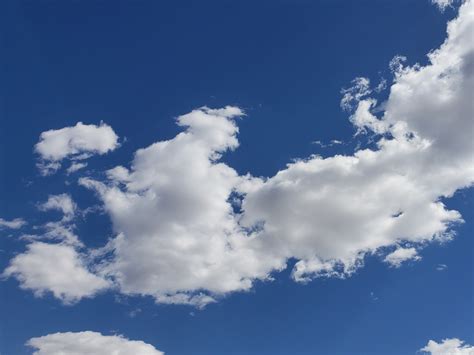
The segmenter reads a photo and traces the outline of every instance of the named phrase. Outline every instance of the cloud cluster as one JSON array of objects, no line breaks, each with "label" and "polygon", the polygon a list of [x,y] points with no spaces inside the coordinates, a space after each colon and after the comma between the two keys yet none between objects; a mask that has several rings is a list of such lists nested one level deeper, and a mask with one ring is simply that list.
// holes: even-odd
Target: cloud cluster
[{"label": "cloud cluster", "polygon": [[[452,225],[463,221],[458,211],[448,210],[441,200],[450,197],[459,189],[472,186],[474,179],[472,118],[473,114],[471,95],[474,90],[474,42],[470,40],[474,27],[474,1],[466,1],[460,8],[458,17],[448,24],[447,39],[439,48],[428,54],[428,65],[404,66],[404,59],[399,55],[391,64],[394,76],[387,101],[379,107],[368,79],[358,78],[353,89],[345,89],[342,106],[352,113],[350,119],[358,134],[371,134],[376,147],[357,150],[353,155],[337,155],[326,158],[314,156],[292,162],[274,176],[265,178],[241,175],[221,160],[223,154],[238,147],[238,118],[244,114],[239,108],[230,106],[220,109],[201,108],[176,118],[183,131],[170,140],[157,142],[136,152],[130,167],[119,166],[106,172],[107,179],[80,178],[79,184],[96,192],[111,219],[116,236],[93,255],[102,260],[94,266],[95,275],[87,269],[84,256],[70,244],[52,245],[36,242],[29,246],[27,252],[14,257],[5,274],[17,276],[23,287],[41,293],[49,289],[59,298],[69,301],[92,295],[112,283],[123,294],[152,296],[161,303],[203,306],[226,294],[250,289],[255,280],[270,280],[272,274],[286,268],[289,260],[297,260],[291,275],[296,282],[307,282],[316,277],[348,277],[363,264],[366,254],[380,254],[385,262],[397,267],[404,261],[421,259],[417,252],[428,243],[449,239],[453,236]],[[55,162],[67,156],[93,151],[104,152],[116,144],[116,136],[101,148],[89,142],[97,142],[96,128],[114,133],[103,124],[88,131],[95,139],[74,140],[64,146],[64,138],[50,140],[48,135],[42,137],[41,156]],[[71,208],[64,199],[56,198],[47,202],[48,208],[59,208],[67,215]],[[71,285],[62,277],[73,272],[77,279]],[[66,147],[65,152],[45,149],[46,145]],[[48,261],[41,267],[36,267],[42,257]],[[79,126],[53,132],[69,132]],[[56,270],[58,263],[66,265],[61,271]]]},{"label": "cloud cluster", "polygon": [[428,353],[432,355],[474,355],[474,346],[464,344],[464,342],[456,338],[449,339],[445,339],[439,343],[430,339],[427,345],[419,350]]},{"label": "cloud cluster", "polygon": [[41,242],[29,243],[25,252],[14,257],[3,273],[4,277],[16,277],[20,283],[20,288],[25,289],[32,290],[36,296],[42,296],[47,292],[51,292],[54,296],[62,301],[66,304],[74,303],[85,297],[90,297],[109,286],[108,282],[92,273],[87,269],[83,257],[71,246],[59,244],[52,244]]},{"label": "cloud cluster", "polygon": [[81,332],[69,332],[50,334],[45,336],[33,338],[28,341],[27,345],[35,349],[34,355],[85,355],[145,355],[163,355],[164,353],[158,350],[151,345],[142,341],[130,340],[119,335],[105,336],[98,332],[86,331]]},{"label": "cloud cluster", "polygon": [[95,154],[101,155],[118,148],[118,137],[110,126],[102,123],[98,126],[93,124],[89,125],[78,122],[75,126],[54,130],[49,130],[41,133],[39,142],[35,146],[35,152],[39,155],[40,159],[37,165],[43,175],[48,175],[57,171],[61,166],[61,161],[65,159],[72,159],[73,163],[68,169],[69,174],[85,166],[83,163],[76,163],[75,160],[83,160]]}]

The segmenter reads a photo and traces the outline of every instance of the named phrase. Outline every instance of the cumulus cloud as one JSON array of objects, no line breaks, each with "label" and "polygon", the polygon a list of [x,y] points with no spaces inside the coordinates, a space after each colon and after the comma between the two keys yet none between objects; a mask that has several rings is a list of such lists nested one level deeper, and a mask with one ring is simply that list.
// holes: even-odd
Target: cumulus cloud
[{"label": "cumulus cloud", "polygon": [[163,355],[164,353],[158,350],[153,346],[142,341],[130,340],[122,336],[118,335],[107,336],[97,332],[89,331],[81,332],[69,332],[50,334],[40,337],[36,337],[28,340],[27,345],[35,349],[34,355],[85,355],[83,354],[92,355]]},{"label": "cumulus cloud", "polygon": [[23,253],[18,255],[11,260],[9,265],[3,273],[3,277],[15,277],[20,283],[20,288],[25,289],[32,290],[36,296],[40,297],[49,292],[66,304],[74,303],[85,297],[90,297],[109,286],[105,280],[95,275],[88,270],[84,258],[72,246],[57,244],[51,244],[40,242],[34,242],[27,245],[27,250]]},{"label": "cumulus cloud", "polygon": [[[243,213],[241,223],[249,227],[263,221],[264,227],[259,236],[260,243],[264,244],[266,252],[284,258],[298,258],[293,274],[297,281],[319,276],[347,276],[363,263],[363,255],[405,241],[420,245],[437,239],[450,237],[450,226],[463,220],[457,211],[449,210],[440,201],[440,197],[450,197],[458,189],[471,186],[474,179],[472,155],[472,122],[473,112],[471,96],[474,79],[474,43],[470,40],[474,25],[474,3],[470,1],[461,6],[459,17],[448,24],[448,37],[440,48],[430,53],[428,66],[398,67],[384,111],[378,118],[370,109],[376,105],[375,99],[355,95],[356,109],[352,121],[357,129],[366,129],[379,135],[376,150],[368,149],[358,151],[352,156],[314,157],[293,163],[270,179],[258,181],[247,186],[242,204]],[[365,96],[370,90],[359,80],[358,85]]]},{"label": "cumulus cloud", "polygon": [[442,342],[438,343],[436,341],[430,340],[426,346],[419,350],[428,353],[432,355],[474,355],[474,346],[464,344],[464,342],[456,338],[452,338],[450,339],[444,339]]},{"label": "cumulus cloud", "polygon": [[12,220],[6,220],[2,218],[0,218],[0,229],[6,228],[11,229],[19,229],[22,227],[28,223],[23,219],[21,218],[16,218]]},{"label": "cumulus cloud", "polygon": [[[40,159],[38,166],[42,175],[47,175],[56,172],[61,166],[61,161],[67,158],[75,160],[80,160],[85,159],[95,154],[101,155],[118,148],[118,137],[109,125],[102,123],[99,125],[88,125],[78,122],[75,126],[62,128],[63,129],[45,131],[41,133],[39,141],[35,146],[35,152],[39,155]],[[68,169],[76,170],[84,166],[73,165]]]},{"label": "cumulus cloud", "polygon": [[[354,88],[344,90],[342,106],[351,113],[350,120],[359,134],[370,133],[375,141],[375,148],[357,150],[351,155],[337,155],[325,158],[314,156],[292,162],[272,177],[264,178],[241,175],[221,160],[223,154],[239,147],[237,118],[245,113],[237,107],[214,109],[204,107],[178,117],[176,122],[184,130],[172,139],[157,142],[136,152],[130,167],[118,166],[106,172],[107,179],[80,178],[79,184],[96,192],[111,219],[116,236],[102,249],[94,251],[95,258],[105,257],[95,268],[96,276],[88,271],[83,257],[70,245],[31,244],[27,252],[14,258],[5,273],[18,277],[23,287],[35,290],[50,290],[60,298],[73,300],[92,295],[108,285],[104,278],[111,280],[121,293],[133,295],[149,295],[161,303],[203,306],[230,292],[249,290],[255,280],[270,280],[272,274],[286,268],[288,260],[297,260],[291,274],[295,281],[307,282],[316,277],[348,277],[363,265],[366,255],[377,254],[391,265],[398,266],[405,260],[419,258],[418,251],[428,243],[453,238],[452,225],[463,222],[459,212],[447,209],[441,200],[452,196],[456,190],[472,186],[474,178],[472,123],[473,113],[471,94],[474,90],[474,43],[470,39],[474,24],[474,1],[467,1],[460,8],[458,17],[449,23],[445,43],[428,55],[429,64],[408,66],[401,56],[390,64],[395,78],[389,86],[388,100],[380,108],[367,79],[359,78],[354,81]],[[53,263],[54,258],[62,260],[82,278],[90,281],[69,283],[61,277],[48,278],[47,273],[62,273]],[[41,267],[29,269],[29,259],[39,260],[47,254],[54,255]],[[50,206],[63,206],[62,202],[54,200]],[[47,268],[39,277],[29,277]]]},{"label": "cumulus cloud", "polygon": [[347,277],[361,266],[366,255],[409,243],[409,248],[399,248],[385,256],[385,261],[397,267],[407,259],[419,260],[417,249],[427,243],[452,238],[451,226],[463,220],[457,211],[447,209],[439,198],[449,197],[458,189],[471,186],[474,179],[472,159],[472,110],[470,94],[473,90],[474,44],[468,40],[474,24],[473,1],[468,1],[461,7],[459,17],[448,24],[448,37],[440,48],[430,53],[428,66],[403,66],[401,56],[391,66],[395,76],[385,108],[378,116],[374,113],[377,101],[369,96],[373,91],[368,80],[356,78],[353,88],[344,90],[342,107],[352,112],[351,121],[358,131],[369,131],[377,137],[377,149],[362,149],[349,156],[338,155],[326,158],[315,156],[295,161],[269,179],[241,175],[220,160],[223,153],[238,147],[236,118],[244,113],[238,108],[210,109],[205,107],[179,117],[176,122],[185,129],[173,139],[158,142],[137,151],[130,168],[119,166],[107,172],[108,182],[82,178],[80,184],[96,191],[112,221],[117,235],[104,249],[114,257],[101,265],[100,272],[115,280],[122,293],[154,296],[157,302],[190,304],[202,306],[229,292],[248,290],[256,279],[271,279],[271,273],[285,268],[290,258],[298,260],[291,274],[295,281],[307,282],[315,277]]},{"label": "cumulus cloud", "polygon": [[250,289],[251,279],[256,277],[265,278],[269,270],[281,265],[265,265],[265,258],[250,247],[251,239],[241,229],[229,198],[232,192],[241,179],[235,170],[219,161],[222,152],[238,147],[236,117],[243,115],[242,111],[234,106],[221,109],[202,108],[177,118],[177,123],[186,130],[170,140],[155,143],[148,147],[137,151],[130,170],[120,167],[109,171],[108,175],[111,180],[109,184],[88,179],[80,179],[81,184],[97,191],[111,217],[118,236],[109,243],[108,249],[112,249],[115,257],[113,261],[102,265],[102,272],[115,279],[123,293],[153,295],[158,302],[190,304],[200,306],[215,300],[210,295],[193,291],[202,289],[215,294],[222,294],[232,291]]},{"label": "cumulus cloud", "polygon": [[413,247],[409,248],[402,248],[400,247],[385,257],[384,261],[397,268],[401,266],[403,262],[410,260],[421,260],[421,258],[418,254],[417,250]]}]

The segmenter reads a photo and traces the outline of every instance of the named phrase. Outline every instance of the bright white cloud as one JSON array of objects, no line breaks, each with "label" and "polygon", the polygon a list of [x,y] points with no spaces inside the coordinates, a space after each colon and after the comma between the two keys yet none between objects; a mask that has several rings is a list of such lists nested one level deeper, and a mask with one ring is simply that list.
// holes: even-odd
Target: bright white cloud
[{"label": "bright white cloud", "polygon": [[[201,307],[228,293],[250,289],[254,280],[269,280],[272,273],[286,268],[288,259],[297,259],[292,275],[295,281],[307,282],[315,277],[347,277],[360,267],[368,254],[382,254],[386,262],[398,267],[404,260],[420,258],[417,251],[427,243],[452,238],[451,225],[462,222],[460,213],[446,208],[440,199],[450,197],[456,190],[471,186],[474,181],[472,122],[473,114],[471,95],[474,90],[474,44],[470,37],[474,29],[474,1],[467,1],[460,8],[459,16],[448,24],[448,37],[440,48],[430,53],[428,65],[405,66],[401,56],[390,64],[395,77],[384,107],[378,107],[368,80],[358,78],[353,89],[345,89],[342,106],[352,112],[350,119],[359,134],[368,133],[375,139],[376,149],[360,149],[350,156],[337,155],[326,158],[315,156],[293,162],[270,178],[255,178],[250,175],[242,176],[220,160],[222,154],[238,147],[236,118],[244,114],[237,106],[220,109],[202,108],[177,118],[177,123],[184,131],[170,140],[157,142],[136,152],[130,168],[119,166],[107,171],[106,182],[82,177],[80,184],[96,191],[112,221],[116,236],[102,250],[94,251],[95,256],[108,255],[96,268],[97,277],[86,270],[80,255],[71,246],[55,245],[46,253],[39,253],[34,247],[49,248],[45,243],[32,243],[27,252],[13,259],[6,273],[18,277],[24,288],[43,291],[50,290],[58,297],[77,299],[88,296],[107,286],[103,278],[111,279],[121,293],[153,296],[160,303],[189,304]],[[78,269],[82,278],[96,281],[54,284],[46,274],[59,271],[46,261],[47,270],[38,277],[31,277],[33,270],[25,270],[26,260],[48,253],[64,260],[70,269]]]},{"label": "bright white cloud", "polygon": [[[39,142],[35,146],[35,152],[41,157],[38,166],[43,175],[47,175],[55,172],[61,167],[61,160],[68,158],[75,160],[80,160],[85,159],[95,154],[104,154],[117,148],[118,146],[118,137],[110,126],[102,123],[98,126],[93,124],[89,125],[78,122],[75,126],[62,128],[63,129],[45,131],[41,133]],[[73,165],[69,168],[73,170],[82,167]]]},{"label": "bright white cloud", "polygon": [[460,213],[446,208],[439,197],[449,197],[458,189],[470,186],[474,180],[472,156],[472,109],[470,95],[473,91],[474,45],[469,39],[474,24],[473,1],[468,1],[461,7],[459,17],[448,24],[448,39],[439,49],[429,54],[430,64],[423,66],[404,67],[401,55],[392,67],[395,77],[388,100],[378,118],[374,112],[378,102],[369,96],[372,92],[368,80],[356,79],[354,88],[345,90],[342,107],[353,110],[351,121],[360,133],[366,131],[377,135],[377,150],[363,149],[351,156],[313,157],[292,163],[269,179],[238,175],[236,171],[219,160],[223,152],[238,147],[236,117],[243,114],[236,106],[215,110],[203,108],[179,117],[176,122],[186,130],[170,140],[158,142],[136,152],[131,168],[117,167],[107,172],[109,182],[81,179],[81,184],[98,192],[118,234],[103,251],[113,253],[113,259],[101,265],[100,272],[114,279],[122,293],[154,296],[157,302],[190,304],[202,306],[229,292],[248,290],[255,279],[268,280],[272,272],[284,269],[290,257],[298,260],[292,273],[294,280],[306,282],[317,276],[346,277],[362,265],[365,256],[408,242],[411,248],[399,248],[385,257],[385,261],[397,267],[405,260],[419,258],[417,248],[428,242],[451,238],[451,224],[462,222]]},{"label": "bright white cloud", "polygon": [[9,265],[3,273],[3,277],[15,277],[20,283],[20,288],[31,290],[39,297],[44,295],[45,293],[50,292],[57,298],[67,304],[74,303],[85,297],[90,297],[109,286],[105,280],[95,275],[88,270],[82,257],[72,246],[57,244],[49,244],[41,242],[34,242],[27,245],[27,250],[23,253],[16,256],[11,260]]},{"label": "bright white cloud", "polygon": [[456,338],[451,339],[444,339],[442,342],[438,343],[436,341],[430,340],[426,346],[419,350],[428,353],[432,355],[474,355],[474,346],[464,344],[464,342]]},{"label": "bright white cloud", "polygon": [[122,355],[163,355],[164,353],[158,350],[153,346],[142,341],[130,340],[119,335],[107,336],[97,332],[87,331],[81,332],[69,332],[50,334],[45,336],[33,338],[28,341],[27,345],[35,349],[34,355]]},{"label": "bright white cloud", "polygon": [[447,7],[451,7],[455,0],[431,0],[431,2],[437,6],[441,11],[444,11]]},{"label": "bright white cloud", "polygon": [[364,97],[370,93],[365,81],[358,80],[356,85],[364,95],[353,94],[351,100],[359,103],[351,120],[358,129],[364,129],[384,135],[377,142],[378,150],[359,150],[353,156],[315,157],[293,163],[270,179],[249,184],[242,204],[243,214],[241,223],[248,226],[263,222],[265,227],[258,237],[266,252],[284,258],[292,257],[299,259],[293,273],[295,279],[307,281],[311,276],[346,276],[362,264],[364,254],[375,252],[379,248],[395,245],[402,241],[421,244],[438,238],[450,236],[449,228],[452,223],[461,222],[459,212],[449,210],[439,201],[440,197],[450,197],[457,189],[470,186],[474,180],[472,123],[473,113],[471,96],[474,79],[474,44],[471,38],[474,28],[474,2],[468,1],[460,9],[459,17],[448,24],[448,38],[439,49],[429,54],[430,63],[426,66],[396,67],[395,83],[390,88],[390,94],[382,116],[377,118],[371,110],[376,104],[374,99]]},{"label": "bright white cloud", "polygon": [[400,247],[385,257],[384,261],[397,268],[401,266],[403,262],[410,260],[415,260],[413,261],[421,260],[421,258],[418,254],[417,250],[413,247],[409,248],[402,248]]},{"label": "bright white cloud", "polygon": [[0,229],[6,228],[11,229],[19,229],[22,227],[28,223],[23,219],[21,218],[16,218],[12,220],[6,220],[2,218],[0,218]]},{"label": "bright white cloud", "polygon": [[241,180],[235,170],[217,160],[224,151],[236,148],[238,144],[236,137],[238,130],[234,118],[244,113],[239,109],[232,106],[217,110],[203,108],[179,117],[177,123],[187,129],[169,141],[158,142],[136,152],[130,171],[122,167],[109,171],[110,185],[87,179],[80,180],[83,185],[95,189],[103,200],[118,235],[107,247],[114,251],[115,259],[110,263],[104,265],[101,271],[115,279],[123,293],[151,295],[160,303],[181,303],[201,306],[215,300],[205,293],[193,293],[201,289],[216,294],[224,294],[231,291],[250,289],[253,277],[265,278],[269,270],[282,265],[266,265],[264,256],[260,255],[249,246],[251,239],[241,230],[229,199],[234,188]]}]

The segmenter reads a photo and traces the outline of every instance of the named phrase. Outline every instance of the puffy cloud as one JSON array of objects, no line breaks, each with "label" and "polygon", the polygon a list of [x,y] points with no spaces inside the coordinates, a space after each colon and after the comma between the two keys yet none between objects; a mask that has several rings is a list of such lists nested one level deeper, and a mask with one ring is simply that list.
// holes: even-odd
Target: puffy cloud
[{"label": "puffy cloud", "polygon": [[82,257],[72,246],[57,244],[49,244],[41,242],[34,242],[27,245],[27,250],[23,253],[16,256],[11,260],[9,265],[3,273],[3,277],[15,277],[20,283],[20,288],[31,290],[39,297],[43,295],[47,292],[51,292],[54,296],[67,304],[74,303],[85,297],[90,297],[109,286],[105,280],[95,275],[88,270]]},{"label": "puffy cloud", "polygon": [[158,302],[191,304],[201,306],[215,300],[205,293],[193,293],[201,289],[216,294],[222,294],[232,291],[250,289],[253,277],[265,278],[268,272],[279,265],[266,265],[265,259],[250,247],[251,239],[240,228],[229,197],[241,179],[233,169],[217,160],[224,151],[236,148],[238,144],[236,137],[238,130],[234,118],[244,113],[234,106],[215,110],[203,108],[179,117],[176,122],[187,129],[171,140],[158,142],[136,152],[130,171],[122,167],[115,168],[107,173],[112,183],[106,184],[88,179],[80,179],[82,185],[97,190],[119,236],[110,242],[108,248],[112,249],[115,257],[113,261],[103,266],[101,271],[116,280],[123,293],[153,295]]},{"label": "puffy cloud", "polygon": [[27,345],[35,349],[34,355],[85,355],[83,354],[92,355],[163,355],[164,353],[158,350],[153,346],[142,341],[131,340],[119,335],[105,336],[100,333],[91,331],[85,331],[81,332],[69,332],[50,334],[40,337],[33,338],[28,341]]},{"label": "puffy cloud", "polygon": [[6,228],[13,229],[19,229],[25,225],[28,223],[23,219],[21,218],[16,218],[12,220],[6,220],[2,218],[0,218],[0,229]]},{"label": "puffy cloud", "polygon": [[255,279],[268,280],[272,272],[283,269],[290,258],[298,260],[291,274],[295,280],[306,282],[315,277],[346,277],[362,265],[365,256],[409,243],[411,247],[398,249],[385,256],[385,261],[396,266],[409,259],[418,259],[417,248],[429,242],[452,237],[451,225],[462,221],[460,213],[446,208],[439,198],[449,197],[458,189],[470,186],[474,180],[472,157],[472,111],[470,94],[473,90],[474,49],[469,37],[473,24],[473,1],[461,6],[459,17],[448,24],[448,39],[439,49],[429,54],[430,64],[423,66],[404,67],[401,57],[391,66],[395,76],[385,108],[378,117],[374,113],[377,102],[370,96],[369,80],[356,78],[354,88],[345,90],[342,106],[353,111],[351,121],[360,133],[367,131],[377,136],[376,149],[362,149],[349,156],[338,155],[326,158],[314,156],[290,164],[271,178],[256,178],[249,175],[242,176],[220,160],[222,153],[238,147],[236,117],[243,114],[236,106],[215,110],[205,107],[179,117],[176,122],[185,129],[173,139],[158,142],[136,152],[130,169],[120,166],[107,171],[108,183],[83,177],[79,183],[97,192],[111,218],[117,235],[104,249],[104,253],[112,252],[113,258],[101,264],[100,272],[115,280],[122,293],[154,296],[157,302],[190,304],[202,306],[229,292],[248,290]]},{"label": "puffy cloud", "polygon": [[432,355],[474,355],[474,346],[468,345],[464,345],[463,346],[464,342],[456,338],[449,339],[445,339],[440,343],[435,342],[437,341],[430,340],[426,346],[419,351],[430,353]]},{"label": "puffy cloud", "polygon": [[400,247],[385,257],[384,261],[395,267],[400,267],[403,262],[410,260],[421,260],[421,258],[418,254],[417,250],[413,247],[409,248],[402,248]]},{"label": "puffy cloud", "polygon": [[[79,254],[70,246],[32,243],[28,252],[15,257],[6,272],[19,278],[24,288],[51,290],[60,298],[71,297],[75,299],[91,295],[107,286],[102,277],[113,280],[119,291],[125,294],[149,295],[161,303],[203,306],[230,292],[249,290],[254,281],[271,279],[271,273],[284,269],[291,258],[297,260],[291,275],[295,281],[307,282],[316,277],[347,277],[363,264],[365,255],[381,254],[385,261],[397,267],[404,260],[419,258],[418,249],[430,242],[448,239],[454,236],[450,226],[463,221],[458,211],[447,209],[440,199],[452,196],[456,190],[472,186],[474,179],[471,94],[474,88],[474,44],[470,39],[474,24],[474,1],[467,1],[460,8],[458,17],[449,23],[447,40],[438,49],[430,53],[428,65],[405,66],[401,56],[391,63],[394,76],[387,102],[382,107],[378,107],[368,80],[358,78],[353,89],[345,89],[342,106],[352,112],[350,120],[359,134],[370,133],[375,141],[375,148],[358,150],[352,155],[337,155],[326,158],[313,156],[293,162],[270,178],[257,178],[250,175],[241,176],[221,160],[223,154],[238,147],[236,118],[244,114],[237,106],[214,109],[204,107],[176,118],[183,131],[171,140],[157,142],[136,152],[130,168],[119,166],[106,172],[107,181],[80,178],[80,184],[96,191],[112,221],[116,235],[103,249],[94,251],[95,257],[105,257],[96,267],[96,276],[87,271]],[[96,286],[84,291],[77,283],[55,285],[45,276],[29,278],[22,270],[25,260],[37,254],[33,246],[51,247],[50,254],[68,254],[69,268],[82,270],[82,276],[95,280]],[[56,266],[47,272],[58,272]],[[392,248],[398,249],[384,256]]]},{"label": "puffy cloud", "polygon": [[[85,159],[95,154],[104,154],[117,148],[118,146],[118,137],[110,126],[103,123],[99,125],[86,125],[79,121],[75,126],[62,128],[63,129],[45,131],[41,133],[39,142],[35,146],[35,152],[39,155],[41,160],[38,164],[40,171],[44,176],[56,172],[61,166],[61,160],[68,158],[75,160],[80,160]],[[82,167],[74,164],[69,168],[73,170]]]},{"label": "puffy cloud", "polygon": [[[441,47],[429,54],[430,63],[425,66],[401,67],[396,69],[395,78],[383,114],[378,118],[370,109],[376,104],[374,99],[356,96],[357,107],[354,115],[366,114],[364,119],[351,119],[355,126],[380,134],[376,150],[367,149],[357,151],[353,156],[313,157],[293,163],[270,179],[247,185],[242,205],[243,214],[241,224],[250,227],[259,223],[265,225],[258,237],[266,252],[285,258],[298,258],[293,274],[295,279],[305,281],[314,276],[346,276],[362,264],[364,254],[405,241],[421,245],[430,241],[451,236],[450,225],[462,221],[459,212],[446,209],[440,198],[449,197],[458,189],[471,186],[474,180],[474,170],[472,158],[472,99],[474,76],[474,45],[470,37],[474,27],[473,2],[469,1],[461,6],[459,17],[448,24],[448,37]],[[365,95],[369,90],[363,82],[362,91]]]}]

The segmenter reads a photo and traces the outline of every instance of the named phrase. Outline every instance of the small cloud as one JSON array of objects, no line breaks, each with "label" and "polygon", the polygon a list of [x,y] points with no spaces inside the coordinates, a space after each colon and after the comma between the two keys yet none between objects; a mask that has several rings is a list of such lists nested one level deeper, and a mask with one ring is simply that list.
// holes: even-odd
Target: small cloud
[{"label": "small cloud", "polygon": [[384,260],[387,263],[396,268],[400,267],[402,263],[409,260],[413,260],[416,261],[421,260],[421,258],[418,254],[416,249],[412,247],[410,248],[404,248],[400,247],[394,251],[386,256]]},{"label": "small cloud", "polygon": [[12,220],[6,220],[2,218],[0,218],[0,229],[8,228],[9,229],[19,229],[25,225],[27,224],[27,222],[21,218],[16,218]]},{"label": "small cloud", "polygon": [[450,355],[448,354],[457,355],[470,355],[474,354],[474,346],[466,344],[462,340],[456,338],[446,339],[439,343],[430,339],[427,345],[420,350],[420,351],[434,355]]},{"label": "small cloud", "polygon": [[70,166],[66,171],[66,172],[68,175],[86,167],[87,165],[87,163],[81,163],[73,162]]},{"label": "small cloud", "polygon": [[77,209],[76,205],[69,194],[64,193],[57,195],[50,195],[47,201],[39,205],[38,208],[41,211],[57,210],[63,212],[63,217],[62,221],[64,222],[72,220],[74,216]]},{"label": "small cloud", "polygon": [[436,270],[439,271],[443,271],[447,269],[449,267],[445,264],[439,264],[436,266]]},{"label": "small cloud", "polygon": [[[88,158],[95,154],[102,155],[114,150],[119,146],[118,137],[110,126],[102,122],[98,125],[88,125],[78,122],[75,126],[62,128],[55,130],[49,130],[41,133],[39,141],[34,148],[35,152],[39,155],[39,160],[37,166],[43,176],[52,174],[61,168],[61,162],[65,159],[70,159],[74,161],[83,160]],[[68,174],[85,166],[78,163],[73,163],[68,170]]]},{"label": "small cloud", "polygon": [[139,308],[138,308],[131,310],[128,314],[128,315],[130,318],[134,318],[143,311]]},{"label": "small cloud", "polygon": [[453,4],[455,0],[431,0],[432,4],[436,5],[441,12],[444,12],[448,7],[452,7]]}]

